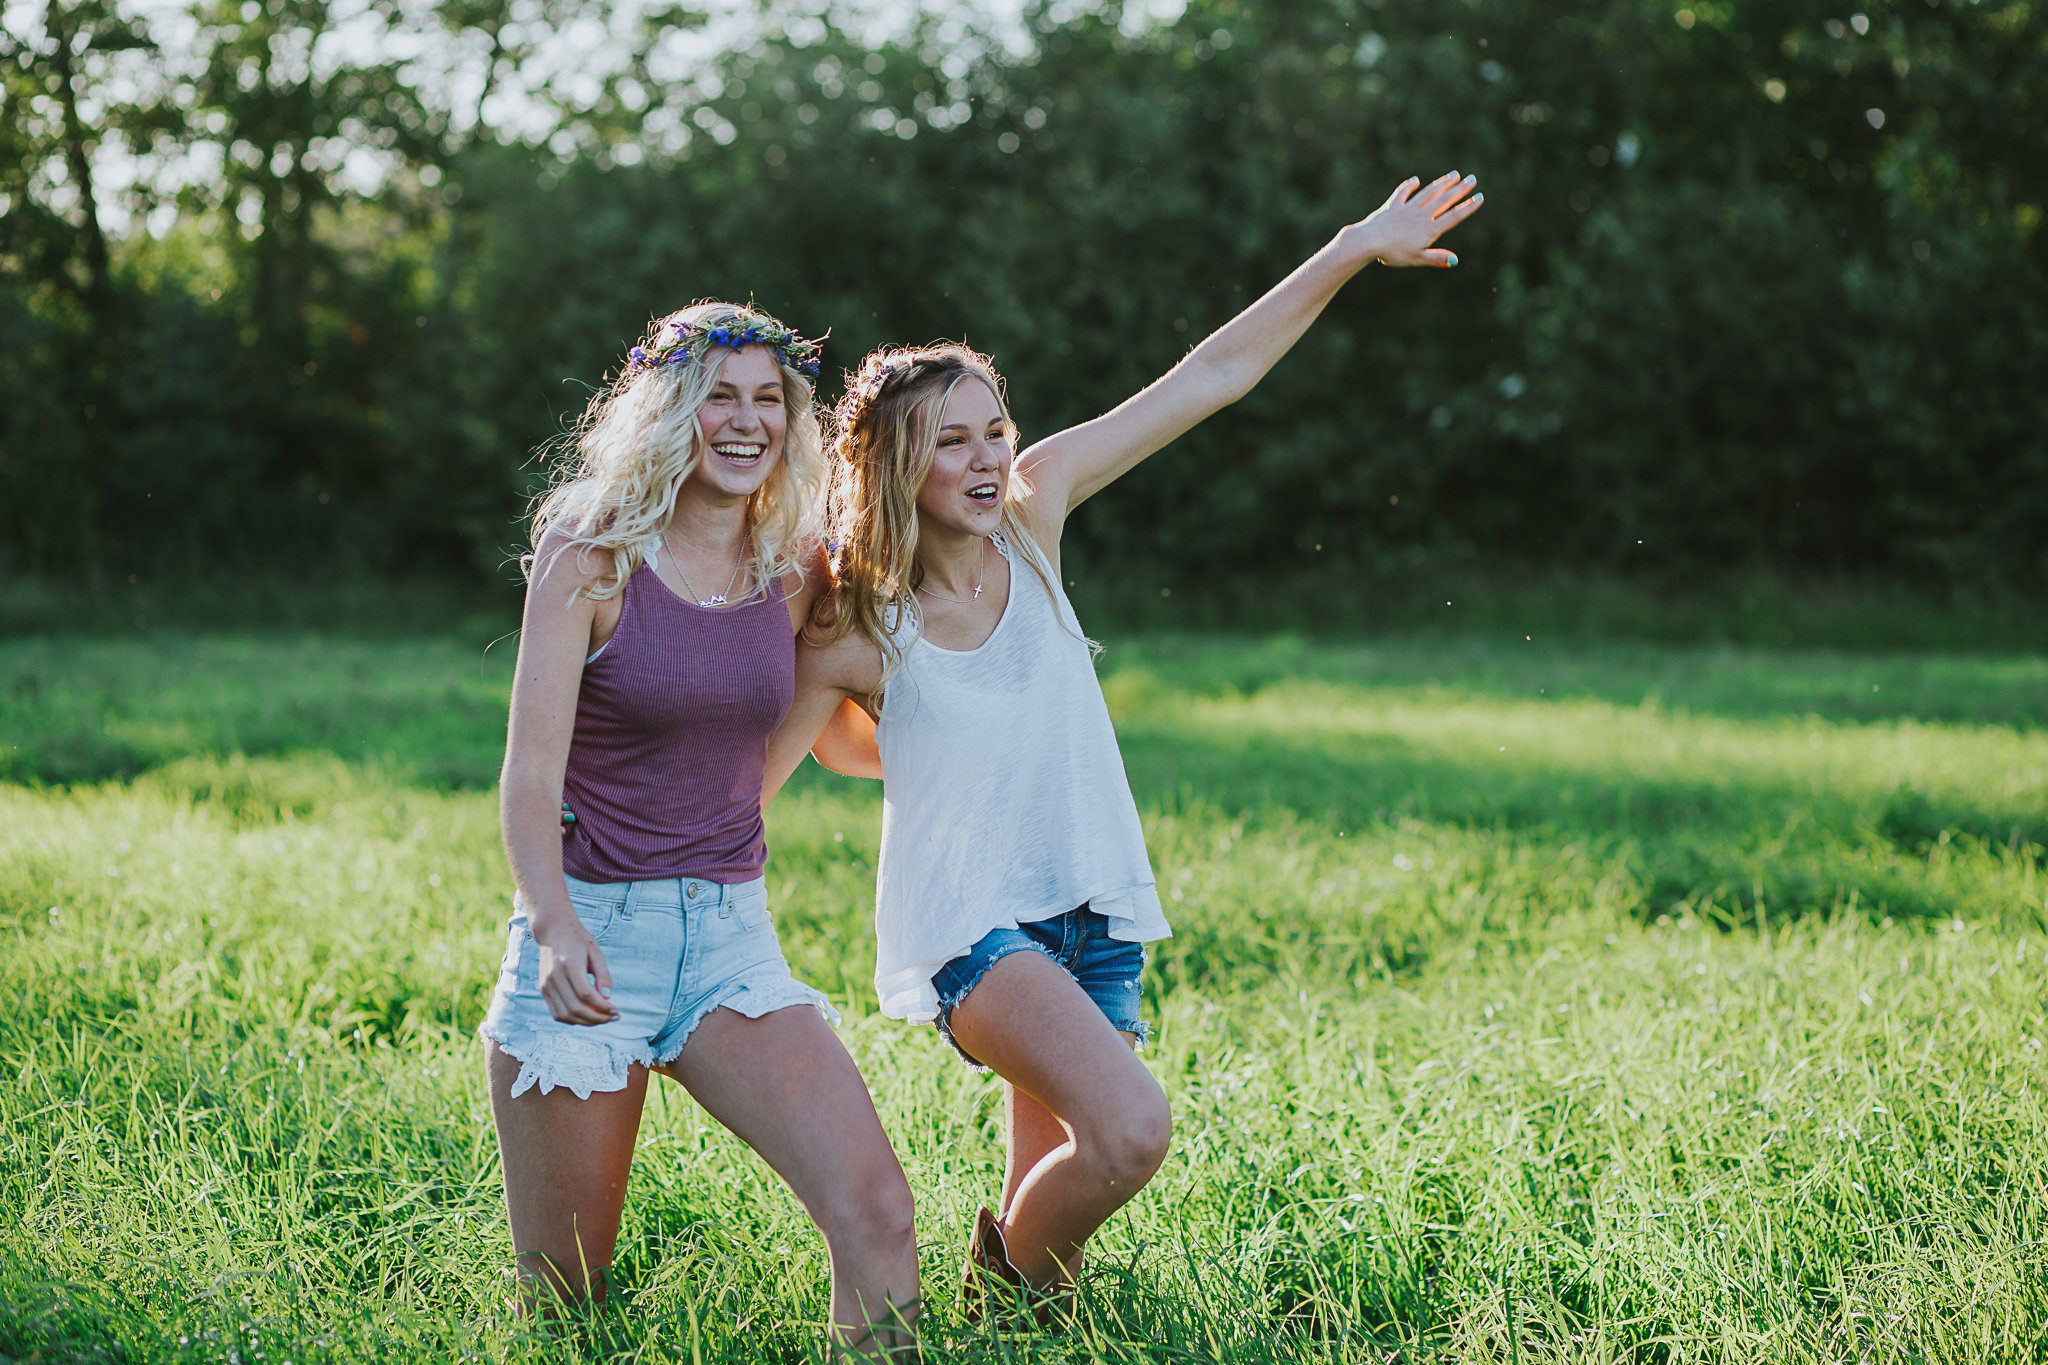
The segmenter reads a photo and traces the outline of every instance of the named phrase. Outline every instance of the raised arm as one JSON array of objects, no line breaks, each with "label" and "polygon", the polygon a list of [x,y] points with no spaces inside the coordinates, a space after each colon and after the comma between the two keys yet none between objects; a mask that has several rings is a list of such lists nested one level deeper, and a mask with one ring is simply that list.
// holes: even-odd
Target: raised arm
[{"label": "raised arm", "polygon": [[1039,441],[1019,456],[1018,471],[1031,485],[1031,515],[1041,536],[1055,542],[1067,513],[1150,455],[1218,410],[1242,398],[1301,337],[1345,282],[1374,260],[1393,266],[1455,266],[1456,255],[1431,244],[1478,208],[1484,197],[1472,192],[1474,177],[1459,178],[1454,170],[1424,188],[1414,178],[1402,183],[1382,206],[1364,220],[1348,226],[1278,285],[1204,340],[1164,376],[1107,414]]}]

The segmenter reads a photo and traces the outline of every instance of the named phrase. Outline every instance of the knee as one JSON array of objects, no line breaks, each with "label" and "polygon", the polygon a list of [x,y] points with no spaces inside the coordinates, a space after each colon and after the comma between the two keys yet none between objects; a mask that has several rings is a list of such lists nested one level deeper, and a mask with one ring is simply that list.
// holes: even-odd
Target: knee
[{"label": "knee", "polygon": [[1099,1126],[1089,1137],[1091,1153],[1107,1184],[1132,1191],[1147,1182],[1163,1163],[1170,1145],[1172,1126],[1170,1113],[1162,1097],[1155,1103],[1138,1106]]},{"label": "knee", "polygon": [[893,1159],[885,1163],[875,1163],[845,1184],[827,1204],[819,1221],[829,1243],[858,1246],[876,1251],[915,1246],[913,1195],[900,1167]]}]

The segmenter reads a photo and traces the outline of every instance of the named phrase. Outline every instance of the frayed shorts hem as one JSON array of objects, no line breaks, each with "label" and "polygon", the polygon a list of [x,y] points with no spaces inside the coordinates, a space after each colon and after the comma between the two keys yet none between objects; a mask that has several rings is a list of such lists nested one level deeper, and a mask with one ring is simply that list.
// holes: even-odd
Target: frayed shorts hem
[{"label": "frayed shorts hem", "polygon": [[494,1044],[522,1065],[508,1093],[515,1098],[538,1086],[543,1096],[562,1086],[586,1100],[594,1093],[614,1093],[627,1087],[632,1065],[658,1069],[679,1057],[696,1028],[718,1008],[729,1008],[751,1020],[797,1005],[814,1005],[835,1029],[842,1016],[822,993],[788,976],[754,981],[739,981],[661,1041],[662,1046],[626,1046],[600,1039],[578,1037],[569,1031],[583,1026],[563,1024],[560,1031],[539,1027],[515,1028],[493,1027],[489,1020],[477,1030],[481,1038]]},{"label": "frayed shorts hem", "polygon": [[557,1087],[570,1089],[579,1099],[589,1099],[593,1093],[613,1093],[624,1089],[629,1082],[631,1065],[655,1065],[652,1048],[630,1048],[597,1039],[585,1039],[527,1029],[493,1028],[488,1021],[477,1032],[521,1065],[508,1094],[516,1098],[537,1086],[544,1096]]},{"label": "frayed shorts hem", "polygon": [[841,1024],[841,1015],[824,994],[785,973],[777,977],[732,983],[734,988],[706,1006],[683,1026],[673,1031],[656,1055],[653,1065],[664,1066],[678,1058],[696,1028],[718,1008],[728,1008],[750,1019],[758,1019],[780,1010],[806,1004],[815,1006],[834,1029]]},{"label": "frayed shorts hem", "polygon": [[942,965],[932,978],[938,997],[933,1025],[968,1067],[985,1073],[991,1069],[961,1046],[951,1027],[952,1012],[967,998],[996,963],[1019,951],[1038,951],[1070,974],[1116,1030],[1132,1035],[1140,1049],[1150,1038],[1150,1027],[1137,1015],[1141,992],[1139,979],[1146,957],[1143,944],[1109,938],[1107,918],[1085,905],[1066,914],[1008,929],[994,929],[966,951]]},{"label": "frayed shorts hem", "polygon": [[633,1066],[659,1067],[677,1059],[699,1022],[721,1006],[753,1019],[796,1004],[816,1005],[836,1027],[838,1015],[824,995],[793,977],[779,946],[761,879],[731,886],[693,877],[634,883],[588,883],[566,876],[570,904],[607,961],[615,1017],[597,1025],[570,1024],[554,1018],[539,987],[539,947],[517,899],[495,990],[478,1033],[521,1064],[509,1092],[515,1098],[538,1086],[543,1095],[564,1086],[581,1098],[623,1090],[631,1081]]}]

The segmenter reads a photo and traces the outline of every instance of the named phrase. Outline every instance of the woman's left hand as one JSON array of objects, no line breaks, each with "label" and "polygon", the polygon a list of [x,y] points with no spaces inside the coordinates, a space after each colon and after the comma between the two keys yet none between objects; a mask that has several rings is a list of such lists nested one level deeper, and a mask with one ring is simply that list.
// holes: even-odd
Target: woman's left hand
[{"label": "woman's left hand", "polygon": [[1439,237],[1478,210],[1484,196],[1474,192],[1475,176],[1459,177],[1454,170],[1424,188],[1415,177],[1401,183],[1379,209],[1363,220],[1345,229],[1342,235],[1367,256],[1390,266],[1456,266],[1458,257],[1450,251],[1431,246]]}]

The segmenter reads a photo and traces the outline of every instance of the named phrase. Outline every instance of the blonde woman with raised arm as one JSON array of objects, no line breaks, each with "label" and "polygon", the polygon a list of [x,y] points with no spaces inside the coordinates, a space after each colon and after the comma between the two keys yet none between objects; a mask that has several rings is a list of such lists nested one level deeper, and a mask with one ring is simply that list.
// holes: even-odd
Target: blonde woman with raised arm
[{"label": "blonde woman with raised arm", "polygon": [[983,1208],[967,1243],[966,1300],[972,1313],[991,1289],[1033,1301],[1041,1319],[1071,1290],[1089,1235],[1144,1185],[1167,1155],[1171,1123],[1164,1092],[1133,1052],[1146,1031],[1138,1010],[1145,943],[1169,934],[1087,640],[1060,586],[1062,532],[1075,507],[1212,413],[1244,396],[1307,329],[1341,287],[1368,264],[1451,267],[1457,258],[1432,243],[1480,206],[1471,178],[1448,174],[1424,188],[1411,179],[1148,387],[1105,415],[1047,438],[1014,457],[1017,433],[991,362],[959,345],[882,351],[865,359],[838,411],[834,508],[836,586],[799,651],[797,699],[770,752],[771,791],[834,722],[818,753],[834,766],[884,778],[884,811],[877,893],[877,986],[884,1014],[934,1025],[969,1063],[995,1071],[1006,1083],[1008,1166],[995,1208]]},{"label": "blonde woman with raised arm", "polygon": [[823,1233],[830,1257],[832,1334],[839,1347],[868,1359],[911,1348],[918,1281],[910,1189],[821,994],[793,978],[780,949],[764,891],[763,778],[767,743],[793,699],[794,637],[824,585],[814,528],[824,460],[811,390],[818,347],[754,310],[712,302],[659,319],[623,369],[593,400],[577,432],[575,470],[547,496],[536,517],[501,793],[503,836],[517,890],[505,956],[481,1035],[523,1300],[603,1301],[650,1070],[666,1074],[778,1171]]}]

